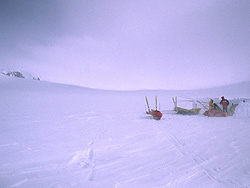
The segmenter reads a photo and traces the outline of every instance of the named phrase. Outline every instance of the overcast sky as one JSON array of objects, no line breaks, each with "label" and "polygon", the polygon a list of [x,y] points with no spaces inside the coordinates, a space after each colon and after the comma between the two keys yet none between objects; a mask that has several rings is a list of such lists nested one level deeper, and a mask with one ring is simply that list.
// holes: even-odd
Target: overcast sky
[{"label": "overcast sky", "polygon": [[39,75],[42,80],[79,85],[93,88],[110,89],[198,89],[250,80],[250,0],[244,0],[110,0],[0,0],[0,69],[15,69],[28,71]]}]

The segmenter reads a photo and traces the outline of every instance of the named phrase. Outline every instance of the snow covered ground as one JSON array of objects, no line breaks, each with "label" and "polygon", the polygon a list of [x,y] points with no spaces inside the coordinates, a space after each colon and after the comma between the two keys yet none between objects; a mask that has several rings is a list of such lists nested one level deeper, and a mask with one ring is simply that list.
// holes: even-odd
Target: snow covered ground
[{"label": "snow covered ground", "polygon": [[[242,102],[241,98],[249,98],[250,82],[224,87],[204,90],[184,91],[105,91],[67,85],[13,78],[0,75],[0,175],[0,188],[18,187],[23,188],[141,188],[148,188],[250,188],[250,100]],[[200,114],[196,116],[177,115],[172,111],[173,107],[172,97],[181,95],[196,98],[219,98],[223,95],[228,99],[239,99],[239,104],[233,117],[207,117]],[[157,94],[163,116],[160,121],[153,120],[150,116],[145,114],[145,96],[148,96],[150,107],[154,108],[154,98]]]}]

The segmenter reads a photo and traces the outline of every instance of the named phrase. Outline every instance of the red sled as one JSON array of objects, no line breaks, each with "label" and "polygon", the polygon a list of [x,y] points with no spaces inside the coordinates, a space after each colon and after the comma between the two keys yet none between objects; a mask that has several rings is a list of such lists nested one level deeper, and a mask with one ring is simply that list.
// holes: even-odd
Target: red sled
[{"label": "red sled", "polygon": [[160,111],[156,110],[152,110],[150,113],[153,117],[155,120],[160,120],[162,116],[162,113]]},{"label": "red sled", "polygon": [[205,111],[204,114],[205,116],[212,117],[226,117],[227,115],[227,113],[225,112],[213,110],[208,110],[210,111]]}]

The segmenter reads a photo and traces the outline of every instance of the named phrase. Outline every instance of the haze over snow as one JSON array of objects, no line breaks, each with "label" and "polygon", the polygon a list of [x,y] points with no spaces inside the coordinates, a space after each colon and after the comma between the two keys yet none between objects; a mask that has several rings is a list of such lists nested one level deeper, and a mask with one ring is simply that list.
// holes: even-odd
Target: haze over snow
[{"label": "haze over snow", "polygon": [[85,86],[93,88],[108,89],[183,89],[206,88],[245,81],[249,81],[250,69],[250,1],[217,0],[203,1],[199,0],[183,1],[160,0],[152,1],[117,0],[101,1],[97,0],[69,1],[65,0],[59,1],[17,1],[1,0],[0,5],[0,53],[1,57],[0,68],[19,69],[37,73],[42,80]]}]

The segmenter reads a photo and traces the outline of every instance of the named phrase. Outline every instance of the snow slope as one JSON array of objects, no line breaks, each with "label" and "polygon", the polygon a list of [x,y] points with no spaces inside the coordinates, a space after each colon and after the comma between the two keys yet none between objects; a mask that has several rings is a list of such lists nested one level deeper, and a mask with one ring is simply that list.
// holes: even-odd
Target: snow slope
[{"label": "snow slope", "polygon": [[[196,98],[219,97],[223,95],[228,99],[243,98],[249,98],[250,82],[220,88],[190,91],[105,91],[67,85],[13,78],[0,75],[0,108],[0,187],[7,188],[15,187],[26,188],[110,188],[198,188],[202,187],[219,188],[250,188],[250,101],[240,102],[233,117],[217,118],[206,117],[201,114],[194,116],[177,115],[171,111],[173,108],[172,97],[181,95]],[[150,107],[154,109],[154,96],[157,94],[161,109],[164,113],[161,120],[157,121],[145,114],[145,94],[149,98]]]}]

